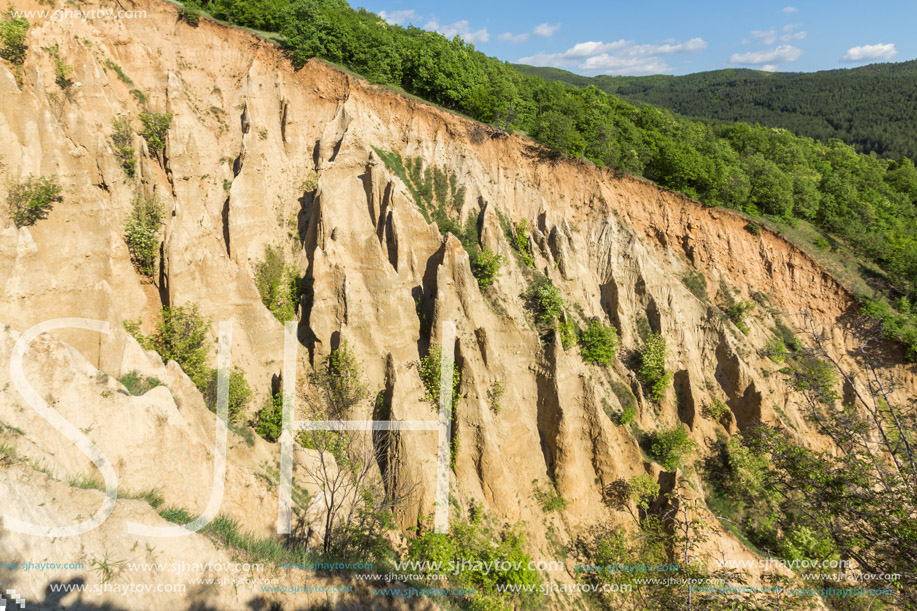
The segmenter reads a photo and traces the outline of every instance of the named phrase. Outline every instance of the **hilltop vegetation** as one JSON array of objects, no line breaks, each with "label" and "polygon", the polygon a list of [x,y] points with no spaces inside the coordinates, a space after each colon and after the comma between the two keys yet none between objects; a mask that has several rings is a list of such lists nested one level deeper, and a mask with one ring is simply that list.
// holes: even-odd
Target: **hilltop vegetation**
[{"label": "hilltop vegetation", "polygon": [[238,0],[203,0],[200,8],[239,25],[280,31],[297,66],[314,56],[343,65],[376,82],[392,85],[493,126],[492,136],[517,129],[548,148],[540,154],[550,158],[560,154],[585,158],[601,166],[644,177],[715,206],[726,206],[753,216],[766,215],[787,221],[808,220],[827,235],[843,240],[857,255],[878,265],[885,274],[886,291],[913,302],[917,285],[917,167],[907,158],[896,161],[861,154],[836,138],[823,143],[783,131],[741,123],[714,125],[684,119],[652,106],[636,107],[595,87],[575,88],[521,72],[510,64],[486,56],[457,37],[451,39],[417,28],[390,25],[373,13],[353,9],[343,0],[261,0],[251,3]]},{"label": "hilltop vegetation", "polygon": [[837,137],[863,153],[874,152],[881,156],[898,159],[902,156],[917,157],[917,126],[909,119],[914,105],[913,91],[917,88],[917,60],[907,62],[870,65],[852,69],[827,70],[810,73],[774,73],[745,69],[726,69],[679,76],[663,75],[632,77],[602,75],[587,78],[561,69],[516,65],[522,72],[580,87],[594,85],[604,91],[635,102],[656,105],[686,116],[727,122],[740,121],[789,130],[824,142]]}]

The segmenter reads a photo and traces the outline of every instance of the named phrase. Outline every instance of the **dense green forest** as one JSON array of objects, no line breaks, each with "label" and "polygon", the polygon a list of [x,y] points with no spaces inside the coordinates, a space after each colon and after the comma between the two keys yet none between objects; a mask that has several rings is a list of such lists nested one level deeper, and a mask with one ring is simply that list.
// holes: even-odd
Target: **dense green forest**
[{"label": "dense green forest", "polygon": [[836,138],[823,143],[782,130],[740,123],[712,124],[685,119],[653,106],[635,106],[592,86],[578,88],[521,72],[512,65],[487,56],[457,37],[450,39],[423,29],[390,25],[373,13],[351,7],[343,0],[201,0],[186,11],[202,9],[220,19],[256,29],[279,32],[296,66],[315,56],[342,65],[375,82],[388,84],[493,126],[493,130],[519,130],[546,147],[545,156],[562,154],[589,159],[597,165],[641,176],[715,206],[726,206],[753,216],[765,215],[793,223],[796,218],[811,222],[832,239],[840,239],[860,256],[878,265],[887,276],[885,292],[895,299],[895,311],[878,305],[868,312],[884,321],[887,335],[908,344],[907,357],[917,361],[917,328],[910,310],[917,294],[917,171],[910,159],[891,160],[863,154]]},{"label": "dense green forest", "polygon": [[554,81],[564,82],[579,87],[594,85],[606,92],[637,102],[660,106],[686,116],[721,121],[740,121],[781,128],[826,142],[832,138],[839,138],[863,153],[875,152],[881,156],[897,159],[903,156],[917,159],[917,124],[912,120],[913,110],[917,105],[917,59],[909,62],[877,64],[852,69],[822,71],[811,73],[773,73],[744,69],[727,69],[679,76],[659,75],[640,77],[599,76],[587,77],[559,69],[516,65],[522,71]]}]

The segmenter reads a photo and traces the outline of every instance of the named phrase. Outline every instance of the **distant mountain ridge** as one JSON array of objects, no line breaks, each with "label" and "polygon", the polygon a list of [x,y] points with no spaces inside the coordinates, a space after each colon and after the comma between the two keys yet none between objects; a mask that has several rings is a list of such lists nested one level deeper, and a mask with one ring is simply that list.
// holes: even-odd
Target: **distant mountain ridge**
[{"label": "distant mountain ridge", "polygon": [[664,107],[685,116],[718,121],[741,121],[788,129],[798,134],[822,140],[838,138],[853,146],[860,152],[874,152],[885,157],[917,157],[917,124],[913,120],[913,110],[917,105],[917,59],[905,62],[874,64],[856,68],[820,71],[811,73],[769,72],[746,69],[726,69],[679,76],[657,75],[639,77],[607,76],[586,77],[565,70],[516,64],[516,68],[527,73],[581,87],[593,85],[604,91],[630,100]]}]

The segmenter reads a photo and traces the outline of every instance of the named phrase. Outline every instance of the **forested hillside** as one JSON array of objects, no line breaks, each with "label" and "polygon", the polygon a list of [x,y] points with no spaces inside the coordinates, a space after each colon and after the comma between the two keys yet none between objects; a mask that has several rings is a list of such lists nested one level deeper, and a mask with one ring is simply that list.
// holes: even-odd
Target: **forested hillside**
[{"label": "forested hillside", "polygon": [[651,106],[636,107],[595,87],[575,88],[521,72],[511,65],[480,53],[457,37],[451,40],[431,31],[390,25],[373,13],[353,9],[343,0],[256,0],[202,0],[204,5],[186,5],[185,18],[194,23],[202,8],[214,16],[243,26],[279,32],[295,64],[317,57],[346,66],[373,81],[396,86],[427,100],[492,125],[496,136],[502,130],[520,130],[548,148],[542,155],[564,154],[588,159],[598,165],[641,176],[715,206],[726,206],[754,216],[766,215],[785,220],[803,219],[842,241],[861,257],[878,264],[887,276],[887,292],[896,299],[897,316],[880,303],[871,312],[885,319],[889,335],[908,344],[907,357],[917,361],[917,334],[910,311],[917,287],[917,169],[907,157],[897,161],[864,155],[837,139],[822,143],[781,130],[740,123],[715,125],[688,120]]},{"label": "forested hillside", "polygon": [[560,69],[515,65],[524,72],[581,87],[594,85],[608,93],[619,95],[629,100],[657,105],[686,116],[723,121],[740,121],[787,129],[825,142],[831,138],[838,138],[864,153],[875,152],[881,156],[898,159],[902,156],[917,157],[917,126],[912,119],[912,110],[917,104],[917,60],[907,62],[870,65],[858,68],[802,73],[774,73],[745,69],[727,69],[679,76],[659,75],[640,77],[607,76],[586,77]]}]

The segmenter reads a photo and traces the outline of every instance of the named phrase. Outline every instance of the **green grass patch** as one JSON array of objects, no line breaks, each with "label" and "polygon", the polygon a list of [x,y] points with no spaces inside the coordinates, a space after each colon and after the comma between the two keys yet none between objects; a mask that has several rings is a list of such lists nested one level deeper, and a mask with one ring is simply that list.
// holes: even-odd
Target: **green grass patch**
[{"label": "green grass patch", "polygon": [[120,495],[124,498],[139,500],[145,500],[155,511],[165,502],[161,492],[158,488],[156,489],[151,489],[133,494],[129,493]]},{"label": "green grass patch", "polygon": [[68,480],[68,484],[73,488],[84,489],[90,489],[99,490],[104,492],[106,489],[105,483],[95,475],[91,476],[79,475]]},{"label": "green grass patch", "polygon": [[566,501],[557,491],[555,483],[552,481],[543,487],[537,479],[532,481],[533,487],[533,494],[536,499],[545,513],[564,510],[567,504]]},{"label": "green grass patch", "polygon": [[706,290],[706,281],[703,273],[698,270],[691,270],[681,277],[682,281],[692,294],[700,300],[705,302],[709,300]]},{"label": "green grass patch", "polygon": [[154,377],[146,376],[135,370],[131,370],[120,377],[118,380],[132,396],[139,396],[163,384],[160,380]]},{"label": "green grass patch", "polygon": [[123,82],[128,85],[133,85],[133,81],[125,74],[120,66],[109,59],[105,59],[105,64],[108,68],[115,72],[119,79]]},{"label": "green grass patch", "polygon": [[189,512],[182,508],[174,506],[169,506],[159,511],[159,515],[166,520],[174,524],[182,525],[191,522],[196,518],[189,513]]},{"label": "green grass patch", "polygon": [[5,431],[9,431],[19,435],[24,435],[24,431],[14,426],[8,424],[0,420],[0,433]]}]

